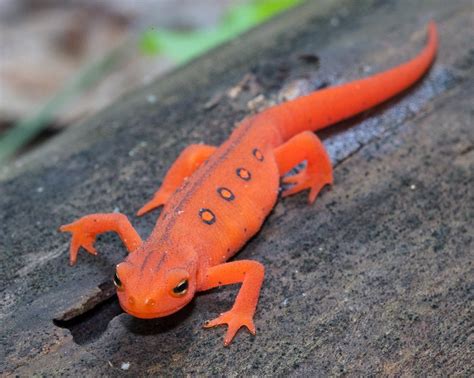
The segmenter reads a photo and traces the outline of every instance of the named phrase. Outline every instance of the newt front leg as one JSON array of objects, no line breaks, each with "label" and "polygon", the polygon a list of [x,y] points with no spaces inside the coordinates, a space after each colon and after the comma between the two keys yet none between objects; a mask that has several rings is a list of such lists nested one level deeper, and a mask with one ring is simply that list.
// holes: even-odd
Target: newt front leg
[{"label": "newt front leg", "polygon": [[237,332],[242,326],[246,326],[254,336],[256,332],[253,317],[257,305],[260,289],[263,281],[264,273],[264,266],[257,261],[245,260],[241,260],[222,264],[209,268],[205,275],[204,281],[198,290],[201,291],[208,290],[215,287],[238,283],[243,283],[232,308],[215,319],[205,323],[204,327],[208,328],[219,325],[228,324],[228,329],[224,341],[225,346],[229,345]]},{"label": "newt front leg", "polygon": [[110,231],[116,232],[124,243],[128,251],[132,252],[138,248],[142,243],[142,239],[130,223],[125,215],[117,213],[109,214],[93,214],[85,216],[70,224],[64,225],[58,229],[62,232],[68,232],[72,233],[72,239],[70,247],[70,265],[75,265],[79,248],[82,247],[91,254],[96,255],[97,251],[93,245],[98,234],[104,233]]},{"label": "newt front leg", "polygon": [[161,186],[155,193],[152,200],[145,204],[137,213],[138,217],[160,206],[165,205],[168,200],[171,196],[181,185],[185,179],[193,174],[215,151],[217,147],[201,144],[193,144],[185,148],[168,171]]}]

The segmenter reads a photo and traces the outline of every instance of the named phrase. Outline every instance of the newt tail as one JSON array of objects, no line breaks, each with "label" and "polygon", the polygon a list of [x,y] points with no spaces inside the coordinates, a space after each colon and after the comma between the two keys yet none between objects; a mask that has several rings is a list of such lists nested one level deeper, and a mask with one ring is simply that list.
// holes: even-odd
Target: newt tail
[{"label": "newt tail", "polygon": [[[220,286],[241,283],[241,287],[232,308],[204,326],[229,325],[223,344],[228,345],[241,327],[245,326],[254,335],[256,330],[253,319],[264,274],[264,266],[257,261],[247,260],[226,262],[258,231],[278,199],[280,180],[292,186],[282,192],[283,197],[309,189],[309,202],[313,203],[322,188],[333,183],[333,173],[331,163],[322,143],[313,132],[355,115],[387,100],[415,83],[429,68],[435,58],[438,42],[435,24],[430,22],[426,47],[412,60],[384,72],[356,81],[322,90],[268,109],[259,114],[243,120],[224,143],[218,147],[199,144],[188,146],[170,168],[155,196],[138,211],[139,216],[160,206],[164,208],[153,231],[144,242],[125,216],[117,213],[87,215],[72,223],[61,227],[61,231],[73,233],[70,251],[70,264],[76,263],[78,250],[82,247],[92,254],[97,253],[93,245],[98,234],[112,230],[120,236],[130,254],[117,267],[114,279],[120,304],[127,313],[140,318],[156,318],[174,313],[191,301],[196,292],[207,290]],[[294,166],[304,161],[308,162],[302,171],[292,176],[285,176]]]},{"label": "newt tail", "polygon": [[310,94],[268,109],[266,113],[282,120],[281,131],[285,141],[293,136],[307,130],[316,131],[320,130],[338,122],[356,115],[381,103],[400,93],[411,86],[423,76],[434,60],[438,44],[438,37],[435,23],[431,21],[428,26],[428,41],[425,47],[416,57],[405,63],[388,70],[363,79],[317,91]]}]

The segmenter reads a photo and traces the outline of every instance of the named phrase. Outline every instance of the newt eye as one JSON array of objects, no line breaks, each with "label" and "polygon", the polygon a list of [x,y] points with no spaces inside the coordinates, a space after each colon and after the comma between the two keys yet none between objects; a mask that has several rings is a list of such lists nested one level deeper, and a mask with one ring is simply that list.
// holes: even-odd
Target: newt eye
[{"label": "newt eye", "polygon": [[185,295],[188,289],[188,281],[189,280],[185,279],[181,281],[180,281],[177,286],[174,287],[172,291],[174,296],[180,297],[181,296]]},{"label": "newt eye", "polygon": [[117,272],[116,271],[114,275],[113,282],[114,284],[118,291],[119,290],[123,290],[123,285],[121,281],[118,276]]}]

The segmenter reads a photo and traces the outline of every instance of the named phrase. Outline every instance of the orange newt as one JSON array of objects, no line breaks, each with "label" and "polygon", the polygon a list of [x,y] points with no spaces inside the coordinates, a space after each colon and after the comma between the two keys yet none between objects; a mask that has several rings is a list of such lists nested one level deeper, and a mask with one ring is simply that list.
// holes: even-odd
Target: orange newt
[{"label": "orange newt", "polygon": [[333,182],[332,165],[322,143],[313,132],[350,117],[383,102],[414,84],[429,68],[435,57],[438,44],[436,26],[432,21],[428,28],[429,37],[426,46],[415,58],[390,70],[356,81],[318,91],[268,109],[259,114],[243,120],[227,140],[219,147],[198,144],[187,147],[170,168],[154,197],[137,212],[139,216],[160,206],[164,207],[157,224],[148,239],[144,242],[126,217],[120,213],[87,215],[72,223],[61,227],[60,231],[73,233],[70,251],[70,264],[75,264],[80,246],[92,254],[97,253],[93,245],[98,234],[110,231],[118,233],[130,254],[117,266],[114,281],[121,306],[128,313],[139,318],[153,318],[166,316],[179,310],[191,301],[196,292],[236,283],[242,284],[232,309],[205,323],[205,328],[228,324],[224,344],[228,345],[242,325],[255,335],[254,315],[264,275],[264,266],[257,261],[247,260],[226,262],[256,233],[277,201],[280,179],[299,163],[307,161],[306,168],[295,175],[283,178],[282,182],[293,185],[282,193],[283,197],[309,189],[309,202],[313,203],[320,190]]}]

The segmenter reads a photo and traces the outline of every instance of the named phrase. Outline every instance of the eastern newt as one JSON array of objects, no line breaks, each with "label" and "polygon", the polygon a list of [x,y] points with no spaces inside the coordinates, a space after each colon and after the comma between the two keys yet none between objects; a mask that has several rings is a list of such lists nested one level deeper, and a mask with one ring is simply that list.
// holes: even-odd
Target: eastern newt
[{"label": "eastern newt", "polygon": [[313,203],[322,188],[333,183],[333,174],[330,160],[320,140],[313,132],[350,117],[383,102],[414,84],[429,68],[435,58],[438,42],[435,23],[431,22],[428,28],[428,42],[422,51],[412,60],[384,72],[353,82],[321,90],[267,109],[256,115],[243,120],[227,140],[219,147],[197,144],[187,147],[170,168],[154,197],[137,212],[139,216],[164,204],[164,208],[148,240],[143,241],[125,215],[117,213],[87,215],[70,224],[59,227],[62,232],[71,232],[70,263],[75,264],[80,246],[92,254],[97,253],[93,245],[98,234],[110,231],[118,233],[130,253],[123,262],[117,265],[114,281],[121,306],[128,313],[139,318],[153,318],[166,316],[179,310],[191,301],[196,292],[236,283],[242,284],[232,309],[205,323],[205,328],[228,324],[224,344],[228,345],[240,327],[244,326],[255,335],[254,315],[264,275],[264,266],[257,261],[247,260],[226,262],[256,233],[277,201],[281,177],[302,161],[307,161],[306,167],[297,174],[284,177],[282,181],[292,186],[282,192],[283,197],[309,189],[309,202]]}]

